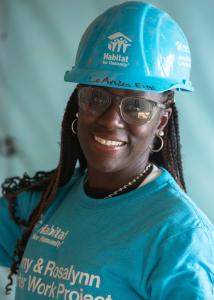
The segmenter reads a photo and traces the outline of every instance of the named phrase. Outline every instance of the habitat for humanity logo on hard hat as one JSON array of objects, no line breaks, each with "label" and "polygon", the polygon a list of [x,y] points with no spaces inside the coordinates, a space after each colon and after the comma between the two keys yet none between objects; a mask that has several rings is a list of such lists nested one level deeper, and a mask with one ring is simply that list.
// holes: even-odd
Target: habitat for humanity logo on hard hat
[{"label": "habitat for humanity logo on hard hat", "polygon": [[131,44],[132,40],[123,34],[119,32],[117,32],[107,37],[109,40],[108,44],[108,48],[111,52],[112,53],[106,52],[104,53],[103,60],[103,64],[117,65],[123,67],[127,67],[129,62],[129,58],[126,54],[127,48],[132,45]]}]

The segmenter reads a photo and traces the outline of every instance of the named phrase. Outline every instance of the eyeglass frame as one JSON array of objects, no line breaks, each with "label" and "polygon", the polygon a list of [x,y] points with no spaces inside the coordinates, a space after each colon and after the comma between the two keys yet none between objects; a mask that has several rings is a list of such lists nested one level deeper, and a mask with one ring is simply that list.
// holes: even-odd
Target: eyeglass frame
[{"label": "eyeglass frame", "polygon": [[79,84],[76,88],[78,93],[78,104],[80,108],[79,101],[79,91],[85,88],[95,90],[101,91],[109,97],[110,101],[111,101],[109,106],[103,112],[103,113],[111,106],[113,98],[114,99],[118,100],[121,99],[120,104],[118,105],[121,117],[126,123],[138,126],[143,125],[151,121],[152,118],[154,114],[154,111],[152,110],[151,116],[146,122],[137,124],[126,122],[128,121],[124,119],[121,106],[124,99],[130,98],[132,97],[138,99],[142,99],[147,101],[151,103],[155,108],[164,109],[162,110],[169,108],[171,104],[176,102],[174,98],[173,100],[170,96],[172,95],[172,91],[169,92],[171,92],[168,96],[165,102],[166,103],[160,103],[154,100],[148,99],[144,97],[134,96],[124,96],[116,95],[113,93],[102,88],[102,86],[100,87],[96,86],[86,85]]}]

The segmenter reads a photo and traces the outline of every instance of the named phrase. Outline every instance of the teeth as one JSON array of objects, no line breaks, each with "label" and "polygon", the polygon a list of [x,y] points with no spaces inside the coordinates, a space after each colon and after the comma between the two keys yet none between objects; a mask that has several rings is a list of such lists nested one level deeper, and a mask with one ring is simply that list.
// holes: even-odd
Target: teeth
[{"label": "teeth", "polygon": [[117,141],[106,140],[96,136],[94,136],[95,140],[100,143],[104,145],[111,146],[121,146],[125,143]]}]

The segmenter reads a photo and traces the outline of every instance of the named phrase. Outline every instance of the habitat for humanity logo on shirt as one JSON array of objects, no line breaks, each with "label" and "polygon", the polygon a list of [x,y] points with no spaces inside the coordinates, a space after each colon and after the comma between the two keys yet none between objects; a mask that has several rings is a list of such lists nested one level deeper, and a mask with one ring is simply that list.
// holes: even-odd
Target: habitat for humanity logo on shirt
[{"label": "habitat for humanity logo on shirt", "polygon": [[62,228],[53,224],[44,224],[43,226],[43,215],[35,227],[36,230],[35,231],[32,236],[32,239],[35,240],[39,242],[45,243],[55,247],[60,248],[64,242],[69,233],[69,230],[62,229]]}]

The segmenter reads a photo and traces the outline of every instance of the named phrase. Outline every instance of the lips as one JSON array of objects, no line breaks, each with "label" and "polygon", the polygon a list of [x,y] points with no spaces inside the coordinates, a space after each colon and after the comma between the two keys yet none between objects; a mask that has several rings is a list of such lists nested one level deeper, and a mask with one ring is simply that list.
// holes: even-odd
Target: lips
[{"label": "lips", "polygon": [[111,147],[111,146],[115,146],[120,147],[126,144],[125,142],[115,140],[105,139],[95,135],[94,137],[95,141],[96,141],[101,144],[104,145]]}]

